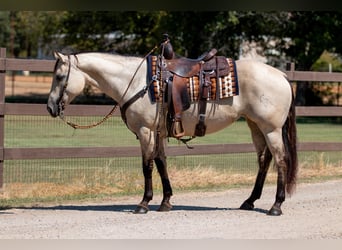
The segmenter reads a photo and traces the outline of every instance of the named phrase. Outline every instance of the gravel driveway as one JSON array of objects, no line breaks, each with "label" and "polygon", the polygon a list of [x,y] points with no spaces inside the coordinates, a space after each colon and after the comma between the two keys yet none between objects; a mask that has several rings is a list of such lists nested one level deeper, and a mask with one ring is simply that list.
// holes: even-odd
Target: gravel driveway
[{"label": "gravel driveway", "polygon": [[79,203],[56,206],[8,209],[0,211],[0,239],[104,239],[227,239],[338,239],[342,239],[342,180],[335,180],[320,183],[304,184],[299,184],[295,193],[285,201],[282,207],[283,215],[279,217],[266,216],[265,212],[273,204],[275,193],[275,186],[266,186],[261,200],[256,201],[254,211],[244,211],[237,209],[240,205],[249,195],[252,187],[215,192],[207,192],[175,193],[172,199],[173,211],[166,213],[155,212],[161,199],[160,195],[156,194],[151,204],[151,211],[144,215],[136,215],[131,213],[141,196],[115,198],[97,203]]}]

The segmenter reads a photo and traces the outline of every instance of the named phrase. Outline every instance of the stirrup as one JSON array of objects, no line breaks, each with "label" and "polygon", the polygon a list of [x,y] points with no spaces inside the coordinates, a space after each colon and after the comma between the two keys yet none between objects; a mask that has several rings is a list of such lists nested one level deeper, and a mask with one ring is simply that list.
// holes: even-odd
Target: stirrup
[{"label": "stirrup", "polygon": [[172,125],[171,131],[173,136],[176,138],[180,138],[184,136],[185,134],[185,132],[183,128],[182,123],[181,121],[174,121]]}]

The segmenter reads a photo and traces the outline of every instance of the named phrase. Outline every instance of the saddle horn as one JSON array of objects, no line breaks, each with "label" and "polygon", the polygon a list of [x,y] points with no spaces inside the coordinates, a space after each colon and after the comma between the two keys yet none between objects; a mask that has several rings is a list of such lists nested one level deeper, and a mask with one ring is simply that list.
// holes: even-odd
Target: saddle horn
[{"label": "saddle horn", "polygon": [[164,34],[164,40],[161,45],[161,53],[164,57],[165,59],[169,60],[175,57],[174,51],[172,46],[170,42],[170,40],[168,34]]}]

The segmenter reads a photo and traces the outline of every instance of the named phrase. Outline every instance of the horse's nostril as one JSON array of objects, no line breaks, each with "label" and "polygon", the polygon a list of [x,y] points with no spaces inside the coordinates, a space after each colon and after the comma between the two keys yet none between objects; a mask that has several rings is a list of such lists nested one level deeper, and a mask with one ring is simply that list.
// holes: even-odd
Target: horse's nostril
[{"label": "horse's nostril", "polygon": [[51,107],[47,106],[47,111],[50,113],[48,114],[52,114],[52,110]]},{"label": "horse's nostril", "polygon": [[56,115],[53,110],[54,109],[49,106],[47,106],[47,110],[52,117],[56,117]]}]

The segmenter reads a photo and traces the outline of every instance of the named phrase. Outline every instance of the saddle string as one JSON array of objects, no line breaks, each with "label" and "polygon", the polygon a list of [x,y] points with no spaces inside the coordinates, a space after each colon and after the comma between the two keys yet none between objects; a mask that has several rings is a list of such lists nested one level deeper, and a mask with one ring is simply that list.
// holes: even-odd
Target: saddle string
[{"label": "saddle string", "polygon": [[[163,81],[162,70],[160,70],[159,75],[159,81],[161,84],[161,88],[159,95],[159,100],[162,100],[158,102],[157,102],[159,113],[157,128],[156,142],[155,151],[157,151],[158,150],[160,146],[159,143],[161,130],[160,127],[161,119],[165,119],[164,112],[163,102],[164,94],[164,88]],[[163,61],[164,50],[165,48],[165,44],[168,43],[168,39],[164,39],[166,40],[161,44],[161,48],[160,65],[162,65]],[[150,84],[152,84],[153,80],[151,80]]]},{"label": "saddle string", "polygon": [[[66,119],[63,113],[63,109],[61,109],[62,111],[60,118],[68,125],[75,129],[87,129],[95,127],[104,123],[107,119],[113,115],[116,110],[118,106],[118,103],[121,102],[127,93],[138,71],[147,57],[155,51],[158,47],[157,45],[148,53],[147,53],[141,61],[133,75],[126,89],[119,102],[115,102],[114,106],[113,107],[108,114],[99,121],[92,124],[86,125],[80,125],[72,122]],[[70,54],[68,57],[69,61],[69,65],[67,78],[65,84],[63,88],[62,96],[62,98],[64,94],[68,84],[68,80],[70,73],[71,67],[70,58]],[[145,85],[144,90],[147,90],[151,83],[149,83],[147,87]],[[60,106],[64,106],[64,102],[62,101],[61,100],[60,105]]]}]

